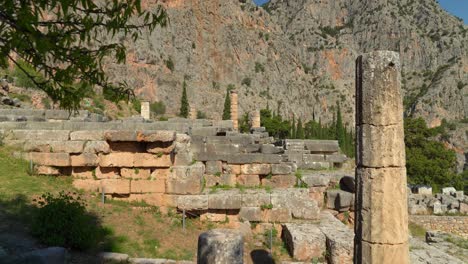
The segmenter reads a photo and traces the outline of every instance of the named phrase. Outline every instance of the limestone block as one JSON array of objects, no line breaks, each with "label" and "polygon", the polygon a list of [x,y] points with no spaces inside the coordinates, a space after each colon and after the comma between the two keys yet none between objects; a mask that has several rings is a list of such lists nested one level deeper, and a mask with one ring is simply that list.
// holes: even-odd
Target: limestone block
[{"label": "limestone block", "polygon": [[220,176],[212,175],[204,175],[205,187],[210,188],[212,187],[220,184]]},{"label": "limestone block", "polygon": [[325,155],[325,160],[332,163],[342,163],[346,162],[347,158],[346,155],[340,154],[333,154],[331,155]]},{"label": "limestone block", "polygon": [[340,221],[336,218],[330,214],[322,214],[321,221],[320,220],[319,228],[326,237],[326,244],[328,259],[328,263],[338,264],[353,263],[353,258],[354,232],[346,226]]},{"label": "limestone block", "polygon": [[262,211],[260,207],[241,207],[239,214],[239,219],[242,221],[258,222],[262,221],[263,215]]},{"label": "limestone block", "polygon": [[59,169],[53,167],[47,166],[38,165],[34,167],[35,173],[39,175],[59,175],[61,174]]},{"label": "limestone block", "polygon": [[108,154],[101,154],[99,160],[99,165],[102,167],[133,167],[134,165],[134,154],[132,153],[110,153]]},{"label": "limestone block", "polygon": [[309,187],[309,196],[312,200],[316,201],[319,208],[322,208],[324,204],[324,200],[325,194],[327,187]]},{"label": "limestone block", "polygon": [[73,181],[73,185],[75,188],[87,191],[94,192],[98,191],[100,188],[100,184],[101,186],[100,180],[84,179],[74,179]]},{"label": "limestone block", "polygon": [[171,168],[172,171],[166,181],[166,189],[167,193],[172,194],[199,194],[202,189],[202,180],[204,173],[204,165],[201,163],[197,163],[191,166],[175,166]]},{"label": "limestone block", "polygon": [[292,219],[291,210],[288,208],[274,208],[267,210],[263,210],[263,222],[278,223],[283,223],[290,222]]},{"label": "limestone block", "polygon": [[21,140],[42,141],[65,141],[69,140],[70,130],[12,130],[4,136],[6,140]]},{"label": "limestone block", "polygon": [[273,188],[291,188],[295,186],[297,178],[293,175],[273,175],[273,176],[261,179],[262,186],[267,186]]},{"label": "limestone block", "polygon": [[263,175],[267,175],[271,173],[271,165],[269,164],[243,164],[245,165],[241,165],[241,173],[244,174],[252,174]]},{"label": "limestone block", "polygon": [[399,244],[407,242],[408,226],[407,227],[408,218],[407,213],[408,211],[407,198],[406,168],[382,168],[378,169],[368,168],[360,168],[357,172],[358,190],[363,192],[362,208],[356,208],[357,211],[361,210],[361,218],[356,219],[362,226],[362,240],[374,243]]},{"label": "limestone block", "polygon": [[376,168],[385,167],[405,167],[405,151],[403,125],[402,123],[397,125],[381,126],[363,125],[357,128],[358,138],[366,138],[360,142],[358,140],[358,146],[357,165],[359,166]]},{"label": "limestone block", "polygon": [[265,154],[253,153],[249,153],[247,154],[243,154],[229,155],[227,158],[227,162],[230,164],[251,164],[255,163],[272,164],[276,164],[280,163],[282,159],[280,155],[274,154]]},{"label": "limestone block", "polygon": [[106,141],[115,142],[119,142],[123,141],[126,142],[133,141],[137,141],[137,133],[136,131],[124,130],[120,130],[116,131],[106,131],[104,134],[104,138]]},{"label": "limestone block", "polygon": [[303,154],[303,162],[306,164],[318,162],[325,162],[325,155],[321,154]]},{"label": "limestone block", "polygon": [[278,147],[272,144],[262,144],[261,147],[261,153],[268,154],[279,154],[284,152],[284,149],[280,147]]},{"label": "limestone block", "polygon": [[96,168],[94,167],[73,167],[72,170],[72,176],[76,178],[81,178],[94,179],[96,172]]},{"label": "limestone block", "polygon": [[309,189],[290,188],[292,189],[278,189],[273,191],[271,195],[271,202],[274,207],[282,208],[286,208],[290,209],[292,214],[295,218],[304,219],[318,219],[320,212],[317,203],[309,198]]},{"label": "limestone block", "polygon": [[163,194],[159,193],[147,193],[145,194],[132,194],[127,198],[123,198],[127,201],[143,201],[150,205],[155,206],[161,207],[166,205],[163,202]]},{"label": "limestone block", "polygon": [[288,250],[291,255],[295,259],[301,261],[309,261],[314,258],[318,258],[323,256],[325,252],[326,240],[325,236],[317,226],[312,224],[293,224],[291,223],[283,225],[283,238],[286,244]]},{"label": "limestone block", "polygon": [[176,140],[176,132],[174,131],[160,130],[156,131],[138,131],[136,137],[138,142],[171,142]]},{"label": "limestone block", "polygon": [[384,264],[397,263],[408,264],[409,246],[407,241],[401,244],[372,244],[363,240],[361,246],[363,264],[380,263]]},{"label": "limestone block", "polygon": [[32,162],[36,164],[49,166],[60,167],[67,167],[71,165],[70,162],[70,155],[67,153],[47,153],[31,152],[29,155]]},{"label": "limestone block", "polygon": [[164,181],[152,180],[132,180],[130,184],[130,189],[131,193],[164,193],[165,191],[165,186]]},{"label": "limestone block", "polygon": [[210,174],[214,175],[219,174],[222,172],[222,162],[220,161],[207,161],[205,164],[205,168],[206,174]]},{"label": "limestone block", "polygon": [[158,155],[147,153],[135,153],[134,160],[134,164],[132,164],[136,167],[141,167],[166,168],[171,167],[172,163],[170,155]]},{"label": "limestone block", "polygon": [[263,190],[246,190],[242,193],[242,197],[241,206],[244,207],[257,207],[266,206],[271,204],[270,194]]},{"label": "limestone block", "polygon": [[180,196],[181,198],[181,195],[167,194],[163,194],[162,199],[162,206],[175,207],[173,208],[177,207],[177,203]]},{"label": "limestone block", "polygon": [[241,166],[239,165],[229,164],[225,164],[227,165],[223,166],[225,171],[227,172],[225,173],[234,174],[241,174]]},{"label": "limestone block", "polygon": [[130,180],[124,179],[103,179],[99,188],[101,193],[104,187],[104,192],[107,194],[129,194],[130,192]]},{"label": "limestone block", "polygon": [[242,196],[238,191],[234,190],[230,191],[224,191],[212,194],[209,194],[208,196],[209,209],[240,209],[241,207]]},{"label": "limestone block", "polygon": [[339,151],[339,146],[338,141],[334,140],[306,140],[304,141],[305,149],[308,150],[312,153],[334,153]]},{"label": "limestone block", "polygon": [[106,154],[110,152],[110,148],[109,144],[105,141],[87,141],[84,147],[84,152],[87,153],[101,153]]},{"label": "limestone block", "polygon": [[327,197],[327,208],[343,212],[343,211],[347,211],[351,209],[351,208],[354,204],[354,194],[340,190],[328,190],[326,191]]},{"label": "limestone block", "polygon": [[177,206],[179,209],[192,210],[208,210],[208,195],[183,195],[178,198]]},{"label": "limestone block", "polygon": [[242,186],[249,187],[251,187],[260,186],[260,179],[259,175],[246,175],[242,174],[237,176],[237,183]]},{"label": "limestone block", "polygon": [[125,141],[121,141],[117,142],[110,142],[108,143],[110,148],[112,152],[130,152],[134,153],[141,152],[146,152],[146,146],[144,143],[132,141],[127,142]]},{"label": "limestone block", "polygon": [[198,240],[198,244],[197,263],[202,264],[211,264],[222,263],[239,264],[243,264],[243,245],[244,243],[242,235],[238,231],[223,229],[214,229],[201,234]]},{"label": "limestone block", "polygon": [[120,168],[108,167],[97,167],[96,170],[96,178],[101,179],[113,179],[120,178]]},{"label": "limestone block", "polygon": [[105,139],[104,134],[105,132],[103,131],[95,130],[92,130],[88,131],[74,131],[70,133],[70,140],[76,141],[74,140],[89,141],[102,141]]},{"label": "limestone block", "polygon": [[218,222],[226,222],[226,221],[228,218],[226,212],[226,210],[208,210],[210,211],[206,213],[201,215],[200,218],[201,221]]},{"label": "limestone block", "polygon": [[70,158],[71,162],[71,166],[76,167],[90,167],[97,166],[99,163],[98,157],[96,154],[92,153],[81,153],[83,154],[75,155],[71,155]]},{"label": "limestone block", "polygon": [[171,142],[152,142],[147,144],[146,149],[147,152],[157,154],[161,153],[165,154],[169,154],[174,151],[176,144],[170,141]]},{"label": "limestone block", "polygon": [[442,194],[448,195],[452,195],[451,194],[456,192],[456,189],[453,187],[444,187],[446,188],[442,188]]},{"label": "limestone block", "polygon": [[123,178],[136,179],[149,179],[151,176],[151,171],[150,169],[138,168],[121,168],[120,173],[120,174]]},{"label": "limestone block", "polygon": [[326,175],[322,174],[305,174],[307,175],[303,175],[302,180],[305,183],[310,187],[319,187],[328,186],[330,182],[330,177]]},{"label": "limestone block", "polygon": [[169,174],[171,173],[169,168],[157,168],[153,170],[150,176],[152,180],[153,179],[164,179],[168,178]]},{"label": "limestone block", "polygon": [[23,148],[27,152],[43,152],[64,153],[80,153],[83,151],[84,141],[45,141],[34,140],[30,141],[26,141]]},{"label": "limestone block", "polygon": [[293,169],[291,165],[282,163],[280,164],[272,164],[271,167],[271,173],[274,175],[285,175],[293,173]]}]

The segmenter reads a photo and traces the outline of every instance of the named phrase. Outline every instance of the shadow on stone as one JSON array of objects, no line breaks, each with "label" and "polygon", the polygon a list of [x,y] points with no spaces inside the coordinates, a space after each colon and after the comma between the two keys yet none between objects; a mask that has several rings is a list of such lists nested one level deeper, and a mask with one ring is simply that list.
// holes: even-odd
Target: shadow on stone
[{"label": "shadow on stone", "polygon": [[259,249],[251,251],[250,255],[253,263],[256,264],[275,264],[275,262],[274,260],[268,251],[262,249]]}]

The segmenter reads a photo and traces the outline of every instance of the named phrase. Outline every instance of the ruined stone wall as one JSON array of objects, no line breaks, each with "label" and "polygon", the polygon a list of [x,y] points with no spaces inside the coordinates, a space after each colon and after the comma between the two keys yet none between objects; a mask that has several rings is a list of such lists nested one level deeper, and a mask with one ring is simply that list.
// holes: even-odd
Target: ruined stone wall
[{"label": "ruined stone wall", "polygon": [[445,232],[457,234],[465,238],[468,238],[468,217],[464,216],[444,216],[422,215],[410,215],[410,221],[427,229],[432,230],[444,231]]}]

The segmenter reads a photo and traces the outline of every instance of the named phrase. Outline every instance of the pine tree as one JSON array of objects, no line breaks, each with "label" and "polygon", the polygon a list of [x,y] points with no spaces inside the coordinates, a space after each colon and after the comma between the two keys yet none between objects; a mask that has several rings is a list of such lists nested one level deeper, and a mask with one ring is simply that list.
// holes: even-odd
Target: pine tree
[{"label": "pine tree", "polygon": [[294,139],[297,137],[297,133],[296,126],[295,116],[293,114],[293,117],[291,127],[291,138]]},{"label": "pine tree", "polygon": [[336,126],[335,130],[336,136],[337,141],[338,139],[339,145],[342,149],[343,148],[345,144],[345,133],[346,133],[344,128],[342,119],[340,106],[341,105],[337,104],[337,111]]},{"label": "pine tree", "polygon": [[230,90],[228,87],[227,91],[224,104],[224,107],[222,119],[225,120],[230,120],[231,116],[231,103],[230,94]]},{"label": "pine tree", "polygon": [[303,127],[301,118],[299,118],[297,125],[296,134],[296,138],[299,139],[304,139],[304,129]]},{"label": "pine tree", "polygon": [[184,79],[183,86],[183,91],[181,99],[181,104],[179,116],[186,118],[188,118],[189,114],[189,110],[190,108],[187,95],[186,86],[186,82]]}]

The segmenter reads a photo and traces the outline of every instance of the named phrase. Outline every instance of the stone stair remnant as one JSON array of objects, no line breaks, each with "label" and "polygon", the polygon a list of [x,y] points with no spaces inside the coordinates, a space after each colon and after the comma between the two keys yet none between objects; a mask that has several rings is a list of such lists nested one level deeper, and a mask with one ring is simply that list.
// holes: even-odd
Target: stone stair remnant
[{"label": "stone stair remnant", "polygon": [[356,215],[355,230],[356,236],[354,250],[354,263],[398,263],[405,264],[409,263],[407,187],[403,127],[403,107],[401,89],[401,73],[399,57],[397,53],[389,51],[376,51],[360,56],[356,61],[356,122],[357,140],[356,179],[357,183],[356,198]]}]

